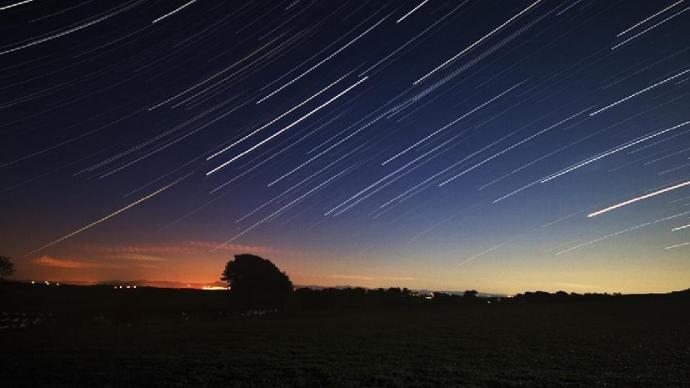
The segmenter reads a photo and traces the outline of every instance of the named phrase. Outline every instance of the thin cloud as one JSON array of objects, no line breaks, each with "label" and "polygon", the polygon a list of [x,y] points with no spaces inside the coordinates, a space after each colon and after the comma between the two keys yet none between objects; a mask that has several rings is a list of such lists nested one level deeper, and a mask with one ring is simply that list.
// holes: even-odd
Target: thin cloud
[{"label": "thin cloud", "polygon": [[362,275],[356,275],[334,274],[324,276],[326,277],[338,279],[360,280],[365,281],[385,280],[402,281],[408,281],[421,280],[419,278],[404,276],[396,277],[398,276],[379,276],[381,277]]},{"label": "thin cloud", "polygon": [[142,262],[161,262],[167,259],[162,257],[151,255],[140,254],[134,253],[125,253],[123,254],[119,254],[107,257],[114,260],[122,260]]},{"label": "thin cloud", "polygon": [[79,269],[102,268],[118,268],[119,266],[109,263],[100,263],[78,260],[66,259],[62,259],[44,255],[32,261],[36,264],[55,268],[70,269]]},{"label": "thin cloud", "polygon": [[[156,256],[165,255],[179,255],[197,253],[214,250],[222,243],[216,241],[198,240],[188,240],[172,243],[149,244],[111,245],[81,245],[80,248],[87,251],[113,255],[132,254],[136,254]],[[274,249],[266,246],[260,246],[236,244],[228,244],[218,250],[225,252],[244,253],[268,254],[276,252]]]}]

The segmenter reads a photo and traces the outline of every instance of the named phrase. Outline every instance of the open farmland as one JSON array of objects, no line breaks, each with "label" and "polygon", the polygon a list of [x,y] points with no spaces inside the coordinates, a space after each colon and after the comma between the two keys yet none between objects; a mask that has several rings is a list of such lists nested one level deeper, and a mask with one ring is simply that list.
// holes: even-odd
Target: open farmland
[{"label": "open farmland", "polygon": [[[0,331],[4,380],[14,386],[69,386],[73,385],[140,386],[382,386],[616,386],[661,387],[690,385],[690,304],[687,297],[653,296],[612,298],[608,300],[561,303],[478,303],[451,305],[428,303],[372,308],[290,309],[258,316],[228,308],[226,295],[216,292],[140,289],[127,296],[103,288],[79,287],[81,314],[69,314],[68,304],[55,299],[53,303],[26,309],[25,315],[40,314],[44,321],[27,327]],[[102,302],[84,307],[91,294]],[[161,293],[167,296],[168,304],[159,303]],[[37,300],[36,294],[24,300]]]}]

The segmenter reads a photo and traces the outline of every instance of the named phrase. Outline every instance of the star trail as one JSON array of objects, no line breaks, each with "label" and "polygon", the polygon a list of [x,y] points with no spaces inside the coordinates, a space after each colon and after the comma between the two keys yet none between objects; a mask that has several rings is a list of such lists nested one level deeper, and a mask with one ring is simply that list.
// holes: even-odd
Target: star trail
[{"label": "star trail", "polygon": [[[666,291],[686,287],[690,280],[688,208],[690,204],[690,9],[685,1],[509,1],[485,0],[345,1],[79,1],[28,1],[0,2],[0,135],[4,149],[0,161],[0,253],[17,258],[18,277],[86,280],[141,277],[194,281],[214,281],[232,246],[260,247],[299,283],[331,285],[334,273],[365,279],[364,286],[396,285],[429,289],[473,288],[501,292],[529,289],[555,289],[557,284],[588,284],[586,291]],[[191,240],[206,249],[164,249],[158,253],[166,268],[103,253],[140,244],[175,247]],[[95,264],[85,269],[50,268],[58,260],[87,260]]]}]

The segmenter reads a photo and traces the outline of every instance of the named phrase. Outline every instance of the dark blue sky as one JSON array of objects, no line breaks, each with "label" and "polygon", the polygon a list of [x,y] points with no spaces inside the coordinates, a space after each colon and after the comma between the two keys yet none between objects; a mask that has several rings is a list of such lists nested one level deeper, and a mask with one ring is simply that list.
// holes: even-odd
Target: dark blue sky
[{"label": "dark blue sky", "polygon": [[3,148],[0,164],[0,250],[17,261],[18,277],[62,280],[161,279],[201,282],[214,281],[231,254],[254,250],[273,260],[299,284],[346,284],[514,292],[528,289],[641,292],[687,288],[690,275],[690,188],[690,4],[683,1],[320,1],[187,1],[71,2],[14,0],[0,4],[0,130]]}]

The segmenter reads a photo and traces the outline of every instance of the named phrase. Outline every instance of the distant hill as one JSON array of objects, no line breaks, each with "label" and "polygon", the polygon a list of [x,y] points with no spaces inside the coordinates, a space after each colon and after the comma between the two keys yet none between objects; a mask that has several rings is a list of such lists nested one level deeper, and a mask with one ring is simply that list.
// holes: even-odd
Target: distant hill
[{"label": "distant hill", "polygon": [[134,280],[128,281],[113,280],[109,281],[98,282],[99,285],[125,286],[130,285],[130,286],[134,285],[138,287],[146,287],[167,288],[180,289],[185,288],[200,289],[210,287],[227,287],[226,283],[220,281],[204,283],[187,282],[152,280]]},{"label": "distant hill", "polygon": [[[218,281],[204,283],[157,280],[146,280],[140,279],[127,281],[119,280],[113,280],[96,282],[78,281],[71,280],[59,281],[49,280],[52,283],[66,284],[84,286],[98,285],[119,286],[128,286],[147,287],[177,289],[198,289],[227,287],[226,282]],[[315,290],[336,289],[363,288],[369,290],[375,290],[379,288],[372,288],[349,285],[328,286],[310,285],[295,285],[295,289],[306,288]],[[409,289],[411,291],[422,294],[440,293],[459,296],[463,296],[465,291],[430,290],[426,289]],[[625,294],[628,295],[665,295],[690,296],[690,288],[684,290],[672,291],[668,293],[636,294]],[[503,298],[511,295],[506,294],[479,292],[478,296],[483,298],[492,297],[499,297]],[[31,283],[31,280],[25,280],[17,279],[13,281],[24,283]],[[382,288],[387,289],[387,287]]]},{"label": "distant hill", "polygon": [[[430,290],[422,289],[420,290],[413,290],[416,292],[424,294],[435,293],[441,293],[453,295],[463,296],[465,292],[464,290],[462,291],[456,291],[434,290],[436,291]],[[478,296],[481,297],[508,297],[508,294],[492,293],[478,292]]]},{"label": "distant hill", "polygon": [[[167,281],[163,280],[146,280],[140,279],[138,280],[112,280],[96,282],[72,281],[55,281],[55,283],[78,285],[98,285],[121,286],[153,287],[158,288],[184,289],[188,288],[195,289],[201,289],[211,287],[227,287],[226,282],[218,281],[205,283],[193,282]],[[332,289],[364,288],[374,290],[379,288],[372,288],[349,285],[326,286],[312,285],[295,285],[295,289],[303,288],[307,288],[315,290]],[[426,289],[412,289],[410,290],[422,294],[441,293],[462,296],[465,291],[428,290]],[[489,293],[479,292],[478,296],[483,297],[506,297],[509,295],[503,294]]]}]

